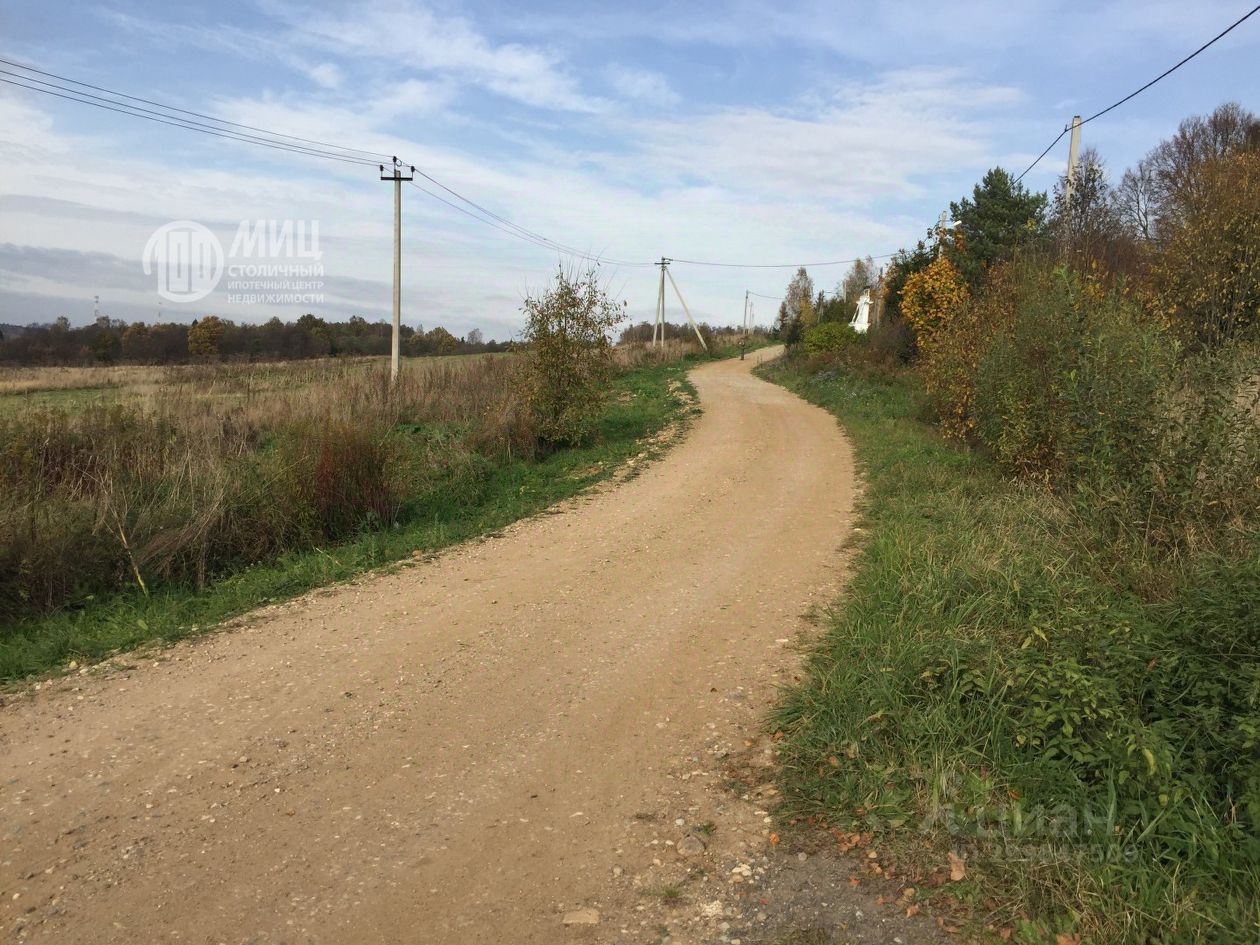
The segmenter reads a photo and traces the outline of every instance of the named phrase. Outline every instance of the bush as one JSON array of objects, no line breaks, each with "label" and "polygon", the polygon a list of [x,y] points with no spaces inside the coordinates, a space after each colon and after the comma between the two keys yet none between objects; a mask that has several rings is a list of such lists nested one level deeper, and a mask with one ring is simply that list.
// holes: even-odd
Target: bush
[{"label": "bush", "polygon": [[920,366],[926,388],[936,409],[943,432],[951,439],[966,442],[973,434],[976,426],[975,405],[977,381],[981,363],[999,331],[1009,327],[1014,306],[1013,287],[1020,279],[1008,263],[991,272],[989,287],[975,299],[961,304],[948,319],[942,320],[920,358]]},{"label": "bush", "polygon": [[616,304],[602,287],[593,269],[581,274],[559,269],[552,284],[541,295],[528,297],[523,307],[527,322],[524,334],[528,347],[522,377],[522,395],[536,418],[541,441],[549,447],[580,443],[591,433],[592,424],[601,409],[613,368],[612,348],[608,334],[624,317],[623,306]]},{"label": "bush", "polygon": [[900,315],[913,327],[919,350],[924,351],[931,345],[936,332],[967,306],[969,299],[967,285],[961,274],[946,255],[940,254],[924,268],[909,275],[906,279],[900,300]]},{"label": "bush", "polygon": [[906,364],[914,359],[916,347],[913,330],[904,319],[885,312],[884,317],[870,327],[867,337],[867,350],[868,358],[873,364],[891,367]]},{"label": "bush", "polygon": [[851,325],[832,322],[807,327],[803,332],[803,344],[806,352],[812,355],[839,354],[861,343],[863,338]]},{"label": "bush", "polygon": [[[1008,279],[996,281],[980,311],[998,303],[1009,307],[1008,324],[996,332],[974,373],[974,430],[1006,470],[1051,484],[1072,497],[1085,515],[1101,517],[1117,535],[1164,552],[1236,545],[1260,525],[1253,492],[1260,476],[1260,431],[1255,420],[1257,353],[1241,343],[1183,358],[1174,339],[1118,290],[1099,292],[1067,270],[1040,265],[1023,266]],[[967,371],[959,356],[951,363],[958,375]]]}]

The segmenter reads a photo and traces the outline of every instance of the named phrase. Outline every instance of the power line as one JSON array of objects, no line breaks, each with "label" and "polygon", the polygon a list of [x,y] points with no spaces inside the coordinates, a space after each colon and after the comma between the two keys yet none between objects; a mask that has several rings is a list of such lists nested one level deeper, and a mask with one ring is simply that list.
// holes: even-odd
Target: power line
[{"label": "power line", "polygon": [[1050,151],[1063,137],[1069,129],[1065,128],[1027,168],[1014,179],[1013,183],[1019,183]]},{"label": "power line", "polygon": [[1080,124],[1086,124],[1120,106],[1145,91],[1183,66],[1236,28],[1260,10],[1260,3],[1229,26],[1190,54],[1152,80],[1133,92],[1118,101],[1085,119]]},{"label": "power line", "polygon": [[10,78],[0,77],[0,82],[40,93],[122,114],[213,136],[288,152],[363,166],[376,166],[379,162],[329,153],[276,141],[270,141],[225,130],[214,130],[173,116],[159,117],[155,114],[146,114],[122,103],[105,104],[105,100],[99,101],[78,97],[87,94],[68,89],[55,90],[32,85]]},{"label": "power line", "polygon": [[[0,68],[0,82],[125,115],[215,136],[285,151],[365,166],[379,165],[383,160],[394,161],[382,153],[347,147],[216,118],[207,114],[173,106],[73,79],[0,57],[0,63],[78,87],[74,88]],[[649,266],[653,263],[611,259],[579,250],[521,226],[466,197],[425,172],[416,171],[427,180],[477,211],[471,213],[412,182],[417,189],[480,222],[490,225],[504,233],[572,257],[624,266]],[[145,108],[129,102],[140,102],[155,108]],[[106,94],[98,95],[81,89],[90,89]],[[200,122],[180,115],[206,119]],[[359,158],[352,155],[370,156],[375,159]]]},{"label": "power line", "polygon": [[[1215,36],[1165,71],[1139,88],[1113,103],[1081,121],[1082,126],[1106,114],[1129,101],[1150,88],[1195,58],[1255,14],[1260,11],[1260,4],[1258,4]],[[1067,133],[1070,128],[1065,128],[1035,160],[1015,179],[1016,183],[1032,170]]]},{"label": "power line", "polygon": [[613,259],[597,255],[590,254],[558,242],[518,224],[473,201],[421,170],[417,170],[418,174],[452,196],[483,214],[509,227],[523,237],[532,240],[539,240],[569,255],[605,262],[615,265],[642,267],[656,265],[650,262],[635,262]]},{"label": "power line", "polygon": [[102,92],[112,96],[151,105],[169,112],[175,112],[211,121],[218,124],[258,132],[273,137],[289,139],[293,141],[375,158],[378,160],[392,157],[385,153],[345,147],[327,142],[272,131],[255,126],[230,121],[202,113],[173,106],[88,83],[43,70],[18,62],[0,58],[0,63],[28,72],[98,92]]},{"label": "power line", "polygon": [[898,254],[893,252],[879,255],[857,257],[849,259],[819,262],[812,262],[781,264],[767,264],[733,263],[682,259],[671,257],[671,261],[684,264],[713,267],[732,268],[763,268],[772,269],[795,268],[817,268],[840,265],[845,265],[863,261],[868,258],[877,259],[889,258]]},{"label": "power line", "polygon": [[[539,235],[533,235],[531,231],[512,229],[496,221],[505,219],[495,215],[495,219],[484,217],[412,181],[412,186],[450,208],[477,221],[490,226],[508,235],[542,248],[568,256],[598,263],[607,263],[611,265],[643,267],[655,265],[654,263],[630,262],[610,259],[567,247]],[[417,174],[423,174],[418,169]],[[421,175],[431,180],[427,175]],[[506,221],[511,227],[510,221]]]},{"label": "power line", "polygon": [[[110,95],[112,99],[1,69],[0,82],[48,95],[155,122],[245,143],[346,163],[368,166],[380,163],[383,153],[351,148],[215,118],[206,114],[168,105],[72,79],[0,57],[0,63],[31,73]],[[421,170],[416,172],[473,210],[468,210],[413,182],[413,186],[450,207],[506,234],[541,247],[576,258],[625,266],[649,266],[655,263],[616,260],[580,251],[528,229],[466,197]],[[1156,77],[1131,93],[1081,121],[1082,125],[1101,117],[1147,90],[1201,54],[1260,10],[1258,4],[1211,39]],[[866,258],[879,259],[892,258],[897,252],[830,261],[785,264],[739,263],[673,258],[674,262],[689,265],[726,268],[763,269],[818,268],[852,264]],[[1019,182],[1041,162],[1067,132],[1066,127],[1014,181]],[[138,102],[163,110],[157,112],[116,99]],[[215,123],[211,125],[178,116],[187,115]],[[349,155],[373,156],[379,160],[367,160]],[[243,132],[257,132],[267,138]]]}]

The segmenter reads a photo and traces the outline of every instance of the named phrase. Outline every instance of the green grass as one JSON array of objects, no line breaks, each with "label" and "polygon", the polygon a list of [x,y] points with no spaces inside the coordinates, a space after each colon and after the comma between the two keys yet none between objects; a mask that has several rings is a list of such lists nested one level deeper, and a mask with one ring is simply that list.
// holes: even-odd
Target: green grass
[{"label": "green grass", "polygon": [[687,363],[637,369],[618,378],[591,445],[557,452],[538,461],[507,460],[494,464],[485,478],[470,488],[465,482],[433,483],[425,503],[425,518],[399,528],[366,533],[355,539],[318,550],[287,555],[218,580],[201,592],[182,586],[156,588],[149,598],[134,591],[93,599],[83,606],[0,628],[0,681],[14,681],[56,670],[71,661],[90,661],[152,641],[170,642],[207,629],[262,604],[281,601],[376,568],[492,532],[576,494],[608,476],[627,459],[641,451],[644,439],[690,414],[692,389],[686,378]]},{"label": "green grass", "polygon": [[779,361],[757,370],[834,413],[851,437],[865,481],[857,552],[845,596],[835,604],[801,683],[787,694],[775,722],[784,731],[782,776],[788,817],[814,817],[835,828],[873,830],[907,882],[918,884],[946,865],[946,850],[967,857],[967,878],[938,889],[979,928],[1013,928],[1015,941],[1053,943],[1056,933],[1081,934],[1088,943],[1240,943],[1260,939],[1260,557],[1228,561],[1205,557],[1166,568],[1159,598],[1139,590],[1123,551],[1049,492],[1003,478],[987,458],[952,448],[929,426],[918,381],[835,368],[810,375],[802,363]]}]

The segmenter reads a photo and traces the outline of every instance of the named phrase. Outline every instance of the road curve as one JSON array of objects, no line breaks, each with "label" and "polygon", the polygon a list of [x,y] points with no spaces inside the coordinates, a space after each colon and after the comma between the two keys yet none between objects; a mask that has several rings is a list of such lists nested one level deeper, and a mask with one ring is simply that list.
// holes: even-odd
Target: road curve
[{"label": "road curve", "polygon": [[[847,445],[831,415],[750,374],[752,358],[707,364],[692,373],[704,412],[681,443],[639,475],[426,562],[324,591],[254,615],[240,628],[186,642],[113,672],[62,678],[0,708],[0,940],[71,943],[539,943],[641,939],[616,932],[632,905],[610,886],[616,864],[653,854],[630,849],[627,823],[654,804],[677,762],[717,739],[741,738],[774,697],[784,646],[809,606],[834,594],[853,501],[853,470]],[[602,911],[598,932],[561,924],[564,912],[585,906]]]}]

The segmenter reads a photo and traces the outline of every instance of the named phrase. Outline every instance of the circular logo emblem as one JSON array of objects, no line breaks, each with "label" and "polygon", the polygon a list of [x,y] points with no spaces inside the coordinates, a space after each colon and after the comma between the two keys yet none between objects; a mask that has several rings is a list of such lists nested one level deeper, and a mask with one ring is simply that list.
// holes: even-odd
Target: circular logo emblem
[{"label": "circular logo emblem", "polygon": [[199,223],[184,220],[166,224],[158,228],[150,237],[144,249],[143,268],[146,275],[156,273],[158,281],[158,293],[162,298],[175,302],[194,302],[203,299],[214,290],[223,274],[224,256],[222,245],[211,231]]}]

